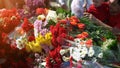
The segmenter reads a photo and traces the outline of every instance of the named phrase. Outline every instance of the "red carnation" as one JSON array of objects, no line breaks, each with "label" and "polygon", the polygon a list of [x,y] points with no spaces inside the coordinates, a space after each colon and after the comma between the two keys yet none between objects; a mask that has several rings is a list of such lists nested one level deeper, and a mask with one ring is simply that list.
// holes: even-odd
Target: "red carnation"
[{"label": "red carnation", "polygon": [[66,38],[68,36],[64,33],[61,34],[61,35],[57,37],[57,42],[60,44],[64,44],[65,43],[64,38]]},{"label": "red carnation", "polygon": [[61,27],[59,27],[59,35],[62,35],[60,34],[65,33],[66,35],[67,32],[65,28]]},{"label": "red carnation", "polygon": [[35,37],[33,36],[29,36],[28,38],[28,42],[29,40],[30,42],[35,40]]},{"label": "red carnation", "polygon": [[22,25],[23,30],[26,32],[27,32],[32,29],[33,29],[33,24],[29,22],[27,18],[24,18],[24,23]]},{"label": "red carnation", "polygon": [[59,47],[57,47],[54,49],[50,51],[49,55],[46,59],[46,64],[47,68],[60,68],[60,66],[62,62],[62,58],[59,52],[60,52],[61,48],[62,47],[57,46]]}]

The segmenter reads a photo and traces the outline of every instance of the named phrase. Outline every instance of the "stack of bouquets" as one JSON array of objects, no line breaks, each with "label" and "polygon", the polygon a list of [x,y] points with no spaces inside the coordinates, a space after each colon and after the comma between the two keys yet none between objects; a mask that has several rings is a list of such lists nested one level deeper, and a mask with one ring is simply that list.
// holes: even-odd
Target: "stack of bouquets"
[{"label": "stack of bouquets", "polygon": [[11,38],[16,36],[12,36],[11,33],[14,32],[15,28],[19,25],[21,24],[21,18],[18,13],[16,9],[1,9],[0,12],[0,55],[1,53],[0,58],[1,62],[0,60],[0,66],[4,68],[10,67],[17,68],[20,66],[21,67],[27,67],[27,63],[26,65],[27,61],[28,53],[25,52],[23,48],[23,50],[18,50],[15,45],[17,45],[12,41],[16,38]]},{"label": "stack of bouquets", "polygon": [[[37,8],[39,9],[36,9],[36,14],[39,16],[37,17],[34,16],[34,21],[32,18],[28,19],[27,18],[21,19],[19,15],[18,14],[15,9],[11,10],[1,10],[0,13],[0,44],[4,46],[0,46],[0,51],[1,55],[0,56],[0,60],[2,60],[0,64],[4,67],[6,68],[6,66],[17,68],[25,68],[41,67],[41,66],[49,68],[61,68],[72,67],[76,67],[80,68],[85,66],[86,67],[93,67],[96,65],[97,67],[101,67],[101,65],[100,64],[95,61],[97,61],[99,62],[103,55],[102,50],[100,46],[101,46],[106,49],[112,45],[116,43],[116,39],[112,33],[106,30],[102,31],[104,30],[102,28],[95,25],[94,25],[85,18],[78,19],[78,18],[74,16],[69,17],[68,18],[66,14],[65,17],[59,18],[57,17],[60,17],[58,13],[56,15],[56,12],[51,10],[41,8]],[[39,4],[35,2],[36,3],[29,3],[32,4],[29,6],[37,6],[34,4]],[[108,44],[106,42],[108,41],[113,41]],[[20,24],[20,18],[22,21],[23,23]],[[107,31],[107,33],[104,33],[104,31]],[[35,1],[30,1],[33,2]],[[66,19],[61,19],[64,18]],[[8,51],[9,49],[9,53]]]},{"label": "stack of bouquets", "polygon": [[[43,13],[45,12],[37,11],[37,13],[40,13],[34,22],[31,23],[30,19],[24,18],[23,23],[15,29],[16,30],[9,35],[12,39],[11,41],[13,45],[11,46],[13,46],[19,50],[20,51],[22,50],[28,53],[28,55],[27,56],[32,59],[31,57],[35,57],[36,58],[32,61],[35,61],[30,63],[34,64],[30,66],[41,66],[41,64],[43,61],[44,59],[45,61],[45,57],[49,51],[52,44],[51,42],[52,36],[52,35],[48,28],[44,27],[48,24],[48,20],[52,18],[52,15],[50,18],[50,15],[47,15],[47,16]],[[50,14],[51,14],[51,12],[47,12]],[[38,56],[35,55],[37,54]],[[38,9],[40,9],[39,7]],[[43,10],[45,10],[44,8]]]},{"label": "stack of bouquets", "polygon": [[[86,19],[82,18],[79,20],[77,17],[73,16],[72,16],[65,19],[59,20],[57,24],[53,26],[54,25],[50,26],[50,30],[52,34],[52,38],[51,42],[53,47],[53,49],[49,51],[49,54],[47,58],[46,59],[46,67],[51,68],[58,68],[75,67],[79,67],[77,68],[86,67],[102,67],[98,62],[100,61],[103,56],[103,52],[102,48],[106,47],[107,48],[113,44],[113,42],[111,42],[107,45],[104,45],[104,44],[108,39],[112,39],[114,42],[115,44],[116,38],[109,30],[105,29],[109,32],[106,34],[104,33],[101,31],[105,31],[102,29],[101,28],[103,27],[100,27],[91,23]],[[89,33],[93,31],[95,37]],[[101,42],[102,43],[97,43],[96,40],[96,39]],[[90,29],[94,29],[94,30],[91,31]],[[99,35],[101,34],[103,33],[103,34],[104,35]],[[98,37],[95,36],[98,35]],[[95,29],[94,28],[92,27],[95,27]],[[101,47],[102,45],[103,47]],[[98,27],[100,28],[97,28]]]}]

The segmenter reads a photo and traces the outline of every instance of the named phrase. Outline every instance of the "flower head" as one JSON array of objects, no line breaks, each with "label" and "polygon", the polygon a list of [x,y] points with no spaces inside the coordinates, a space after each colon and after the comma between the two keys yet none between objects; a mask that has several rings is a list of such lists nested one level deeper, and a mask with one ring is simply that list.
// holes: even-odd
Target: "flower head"
[{"label": "flower head", "polygon": [[103,53],[99,53],[98,56],[98,58],[102,58],[103,57]]},{"label": "flower head", "polygon": [[16,44],[17,46],[16,47],[21,50],[22,49],[25,47],[25,43],[27,42],[25,34],[24,36],[22,36],[16,40]]},{"label": "flower head", "polygon": [[88,52],[88,56],[91,57],[93,56],[95,52],[94,51],[92,47],[90,47]]}]

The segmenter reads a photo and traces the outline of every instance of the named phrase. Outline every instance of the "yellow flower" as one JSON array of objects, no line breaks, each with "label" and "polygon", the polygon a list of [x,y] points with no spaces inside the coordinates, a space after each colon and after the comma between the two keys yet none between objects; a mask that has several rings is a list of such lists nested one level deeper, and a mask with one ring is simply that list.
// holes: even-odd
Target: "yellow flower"
[{"label": "yellow flower", "polygon": [[51,45],[52,34],[50,32],[45,35],[46,44]]},{"label": "yellow flower", "polygon": [[41,52],[42,50],[42,49],[41,45],[37,42],[31,41],[33,42],[28,42],[28,44],[26,44],[26,48],[27,52],[32,52],[30,51],[35,52]]},{"label": "yellow flower", "polygon": [[45,42],[45,40],[43,36],[39,34],[37,38],[36,37],[35,41],[40,44]]},{"label": "yellow flower", "polygon": [[32,51],[35,52],[41,52],[42,50],[42,48],[40,44],[39,43],[35,43],[33,46]]},{"label": "yellow flower", "polygon": [[32,43],[31,45],[32,42],[28,42],[26,45],[26,50],[27,52],[31,52],[32,50],[31,51],[32,47]]},{"label": "yellow flower", "polygon": [[51,40],[52,36],[51,32],[50,32],[45,35],[45,39],[50,40]]},{"label": "yellow flower", "polygon": [[39,37],[36,37],[35,41],[29,42],[26,43],[26,48],[27,52],[32,52],[30,51],[35,52],[41,52],[42,50],[41,44],[44,44],[51,45],[52,34],[51,33],[47,33],[44,38],[40,33],[38,36]]}]

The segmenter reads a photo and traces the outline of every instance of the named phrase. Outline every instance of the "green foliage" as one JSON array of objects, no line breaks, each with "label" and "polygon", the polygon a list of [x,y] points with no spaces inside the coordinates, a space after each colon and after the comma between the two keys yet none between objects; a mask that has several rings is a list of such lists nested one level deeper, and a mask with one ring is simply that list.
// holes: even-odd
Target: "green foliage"
[{"label": "green foliage", "polygon": [[49,20],[47,26],[46,24],[45,28],[48,28],[52,25],[56,25],[56,24],[53,20]]},{"label": "green foliage", "polygon": [[94,45],[100,46],[104,44],[103,43],[106,41],[104,40],[111,39],[115,42],[111,42],[109,46],[108,44],[108,48],[113,48],[111,47],[116,46],[117,43],[116,38],[116,37],[112,32],[105,28],[101,26],[99,26],[95,24],[93,23],[95,22],[90,21],[88,18],[84,17],[79,20],[86,25],[85,31],[89,33],[89,35],[93,40]]},{"label": "green foliage", "polygon": [[71,11],[68,11],[61,8],[57,8],[56,12],[59,18],[63,18],[61,19],[72,16]]}]

